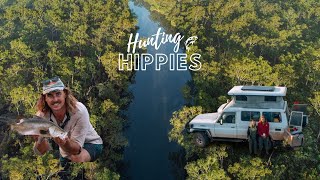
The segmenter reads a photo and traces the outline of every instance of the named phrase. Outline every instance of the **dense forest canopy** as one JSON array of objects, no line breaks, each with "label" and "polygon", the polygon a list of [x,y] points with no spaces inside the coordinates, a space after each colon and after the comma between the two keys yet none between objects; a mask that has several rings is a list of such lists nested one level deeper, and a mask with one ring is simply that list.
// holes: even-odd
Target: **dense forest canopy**
[{"label": "dense forest canopy", "polygon": [[[188,53],[201,53],[202,67],[200,71],[192,73],[192,79],[182,92],[190,104],[173,114],[171,121],[173,128],[169,133],[169,140],[176,141],[185,149],[185,171],[188,179],[229,179],[233,178],[246,179],[264,178],[289,179],[317,179],[320,173],[320,155],[317,137],[319,132],[320,94],[319,80],[320,76],[319,42],[320,38],[320,3],[316,1],[291,0],[287,1],[255,0],[186,0],[182,1],[170,0],[143,0],[150,5],[150,10],[159,12],[170,24],[174,30],[188,36],[198,36],[198,40]],[[73,165],[73,177],[84,171],[87,179],[119,179],[118,170],[122,155],[122,151],[127,142],[122,133],[127,122],[119,112],[129,104],[131,98],[128,89],[134,72],[118,72],[118,53],[126,51],[129,33],[134,32],[136,22],[129,9],[127,0],[98,1],[26,0],[5,0],[0,2],[0,114],[12,113],[15,115],[30,116],[35,113],[34,105],[41,92],[41,81],[54,76],[59,76],[73,91],[76,97],[87,106],[91,116],[90,120],[104,141],[105,146],[103,155],[97,162]],[[180,133],[184,128],[185,123],[200,113],[216,111],[217,107],[228,99],[226,95],[231,86],[240,85],[279,85],[288,87],[287,99],[290,104],[296,101],[309,104],[309,125],[304,129],[305,145],[295,151],[282,148],[275,149],[271,159],[248,156],[248,150],[236,144],[215,143],[201,150],[193,144],[192,136]],[[5,124],[1,121],[0,143],[0,179],[29,179],[53,177],[60,169],[55,153],[49,153],[41,157],[35,156],[32,150],[32,140],[10,132]]]},{"label": "dense forest canopy", "polygon": [[[107,1],[94,0],[90,1],[36,0],[5,0],[0,2],[0,114],[14,113],[24,116],[32,116],[35,112],[34,104],[42,91],[41,81],[58,75],[72,91],[77,99],[86,105],[91,116],[90,121],[104,141],[104,149],[103,156],[97,162],[74,165],[72,176],[76,176],[78,172],[85,170],[85,176],[89,179],[120,178],[116,173],[119,162],[122,158],[122,149],[127,145],[127,141],[123,135],[123,128],[126,122],[119,112],[129,104],[131,98],[128,89],[133,72],[117,72],[117,52],[125,52],[128,35],[135,30],[136,22],[129,9],[127,0],[119,1],[115,0]],[[2,128],[0,149],[1,159],[0,179],[34,179],[38,176],[43,178],[52,177],[59,171],[58,160],[54,153],[48,153],[42,157],[36,157],[32,150],[32,139],[19,136],[8,131],[8,128]]]},{"label": "dense forest canopy", "polygon": [[[151,10],[163,15],[175,30],[189,36],[198,36],[198,40],[189,53],[197,52],[201,54],[202,67],[200,71],[192,73],[192,80],[182,91],[192,105],[185,107],[174,113],[171,122],[173,128],[169,134],[170,140],[176,141],[185,148],[187,164],[185,167],[188,179],[226,179],[230,178],[251,179],[259,178],[294,179],[317,179],[320,173],[319,158],[320,153],[317,138],[319,131],[319,122],[320,61],[319,57],[320,23],[320,3],[316,1],[293,0],[289,1],[253,0],[217,0],[213,1],[205,0],[188,0],[184,1],[166,0],[162,1],[144,0],[149,5]],[[248,156],[248,150],[233,144],[216,143],[208,148],[200,149],[194,146],[191,135],[185,135],[181,134],[185,124],[198,114],[206,112],[214,112],[221,104],[226,102],[227,98],[226,93],[235,85],[275,85],[288,87],[287,99],[290,106],[294,101],[309,104],[309,125],[304,129],[305,143],[300,149],[292,151],[281,148],[275,149],[274,154],[270,160],[258,157],[254,158]]]}]

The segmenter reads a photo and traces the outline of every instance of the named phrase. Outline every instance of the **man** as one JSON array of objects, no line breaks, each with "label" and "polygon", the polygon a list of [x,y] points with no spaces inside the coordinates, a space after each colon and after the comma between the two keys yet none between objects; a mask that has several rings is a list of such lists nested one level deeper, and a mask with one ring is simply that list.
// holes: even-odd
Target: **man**
[{"label": "man", "polygon": [[270,153],[268,152],[269,148],[268,142],[269,136],[269,123],[266,121],[264,116],[262,115],[260,118],[258,125],[257,132],[258,130],[259,142],[259,148],[260,152],[258,153],[261,153],[264,145],[266,152],[267,155]]},{"label": "man", "polygon": [[[67,132],[69,136],[65,139],[53,138],[53,141],[59,146],[60,156],[60,164],[64,167],[69,162],[84,162],[95,161],[102,152],[103,143],[101,138],[93,128],[89,120],[89,115],[86,107],[73,96],[68,88],[66,88],[62,81],[57,77],[44,81],[43,82],[43,92],[38,100],[36,108],[38,109],[37,115],[55,123]],[[36,153],[41,155],[50,150],[50,144],[48,140],[44,138],[38,138],[38,139],[34,146],[34,150]]]}]

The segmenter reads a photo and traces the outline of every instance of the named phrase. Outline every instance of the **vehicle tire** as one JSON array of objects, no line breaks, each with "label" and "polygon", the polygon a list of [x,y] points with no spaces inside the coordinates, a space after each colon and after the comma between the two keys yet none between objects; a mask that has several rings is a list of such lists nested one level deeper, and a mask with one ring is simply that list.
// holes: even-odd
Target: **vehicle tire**
[{"label": "vehicle tire", "polygon": [[208,137],[205,133],[206,132],[197,132],[194,137],[195,139],[195,143],[197,146],[202,148],[207,146],[209,142],[209,138]]}]

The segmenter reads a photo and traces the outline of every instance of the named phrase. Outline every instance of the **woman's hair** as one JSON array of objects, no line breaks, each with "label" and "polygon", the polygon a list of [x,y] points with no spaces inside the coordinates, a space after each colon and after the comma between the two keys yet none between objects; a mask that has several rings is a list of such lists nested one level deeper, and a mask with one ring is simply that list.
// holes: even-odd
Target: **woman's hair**
[{"label": "woman's hair", "polygon": [[266,122],[265,116],[263,115],[261,115],[259,119],[259,122],[262,122],[262,118],[264,118],[264,122]]},{"label": "woman's hair", "polygon": [[[77,109],[76,104],[78,101],[72,94],[71,90],[67,88],[66,87],[63,91],[65,92],[66,96],[65,102],[66,104],[67,110],[68,112],[75,113]],[[41,94],[37,102],[36,107],[37,111],[39,111],[43,113],[47,113],[49,110],[50,112],[50,108],[45,100],[45,95],[43,94]]]},{"label": "woman's hair", "polygon": [[256,122],[252,119],[251,118],[249,126],[251,127],[251,128],[256,126]]}]

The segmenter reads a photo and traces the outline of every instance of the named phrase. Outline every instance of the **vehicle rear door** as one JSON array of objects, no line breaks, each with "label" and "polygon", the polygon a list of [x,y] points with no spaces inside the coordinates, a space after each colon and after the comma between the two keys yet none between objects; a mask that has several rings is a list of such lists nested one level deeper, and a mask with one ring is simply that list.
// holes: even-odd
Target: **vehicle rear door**
[{"label": "vehicle rear door", "polygon": [[300,111],[291,111],[289,124],[289,128],[292,130],[294,130],[290,132],[297,131],[294,133],[298,133],[302,132],[302,128],[304,113]]},{"label": "vehicle rear door", "polygon": [[292,108],[291,109],[292,111],[296,111],[303,112],[303,120],[302,127],[305,127],[308,123],[308,117],[307,108],[307,104],[293,104]]},{"label": "vehicle rear door", "polygon": [[304,118],[303,112],[299,111],[291,111],[289,124],[289,128],[285,130],[285,135],[284,140],[285,138],[286,143],[292,147],[297,147],[302,145],[304,137],[302,132],[303,116]]}]

